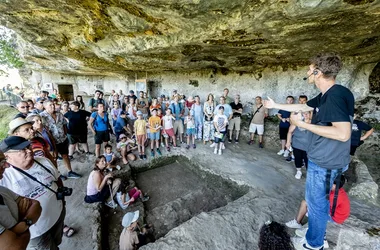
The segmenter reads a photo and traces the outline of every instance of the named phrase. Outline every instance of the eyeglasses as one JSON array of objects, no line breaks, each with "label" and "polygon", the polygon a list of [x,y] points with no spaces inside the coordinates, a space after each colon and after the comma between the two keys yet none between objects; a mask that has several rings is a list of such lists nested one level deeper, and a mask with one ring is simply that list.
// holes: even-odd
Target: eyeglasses
[{"label": "eyeglasses", "polygon": [[21,109],[27,108],[31,107],[27,105],[28,106],[20,106]]}]

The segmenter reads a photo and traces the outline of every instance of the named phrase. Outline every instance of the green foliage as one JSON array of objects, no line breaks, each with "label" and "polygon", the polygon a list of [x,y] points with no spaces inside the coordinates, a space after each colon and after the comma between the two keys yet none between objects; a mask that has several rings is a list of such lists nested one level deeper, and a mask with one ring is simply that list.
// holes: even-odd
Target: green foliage
[{"label": "green foliage", "polygon": [[8,37],[4,35],[0,35],[0,65],[4,65],[11,68],[20,68],[23,66],[23,62],[21,60],[19,55],[16,50],[15,42],[14,41],[14,37]]},{"label": "green foliage", "polygon": [[9,123],[18,112],[16,108],[10,107],[6,105],[0,105],[0,140],[2,140],[7,137],[7,133],[9,128]]}]

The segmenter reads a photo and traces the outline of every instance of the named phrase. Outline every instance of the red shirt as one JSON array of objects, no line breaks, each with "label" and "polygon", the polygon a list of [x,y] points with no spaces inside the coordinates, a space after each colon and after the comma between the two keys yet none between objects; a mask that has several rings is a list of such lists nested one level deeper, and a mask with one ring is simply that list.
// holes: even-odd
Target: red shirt
[{"label": "red shirt", "polygon": [[[343,188],[339,189],[338,197],[337,199],[335,212],[333,217],[332,218],[336,223],[341,224],[349,217],[350,213],[350,202],[349,198],[347,194]],[[336,191],[332,191],[331,190],[329,199],[330,201],[330,214],[333,205],[334,193]]]}]

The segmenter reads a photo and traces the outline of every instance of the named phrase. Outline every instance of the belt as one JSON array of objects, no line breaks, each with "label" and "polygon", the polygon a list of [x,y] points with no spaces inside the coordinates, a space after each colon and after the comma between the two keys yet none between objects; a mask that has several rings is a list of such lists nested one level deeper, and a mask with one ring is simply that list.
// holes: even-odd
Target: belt
[{"label": "belt", "polygon": [[241,118],[241,116],[233,116],[232,119],[237,118]]}]

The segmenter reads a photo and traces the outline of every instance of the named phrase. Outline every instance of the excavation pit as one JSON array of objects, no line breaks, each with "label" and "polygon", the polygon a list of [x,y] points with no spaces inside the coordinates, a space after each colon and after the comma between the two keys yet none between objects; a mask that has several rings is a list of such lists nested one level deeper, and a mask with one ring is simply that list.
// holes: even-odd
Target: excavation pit
[{"label": "excavation pit", "polygon": [[140,218],[140,224],[145,223],[154,225],[154,237],[156,240],[164,236],[172,229],[191,219],[193,217],[203,212],[208,212],[217,208],[222,207],[239,198],[248,192],[248,187],[239,185],[234,182],[200,169],[200,167],[190,162],[184,157],[179,156],[173,157],[163,163],[158,162],[149,166],[132,168],[132,175],[137,187],[150,196],[149,201],[142,203],[140,201],[123,211],[119,207],[115,210],[109,210],[104,221],[107,224],[102,233],[108,233],[108,237],[109,247],[104,247],[110,249],[118,249],[119,236],[121,231],[121,221],[124,214],[129,211],[140,210],[140,216],[145,218]]}]

